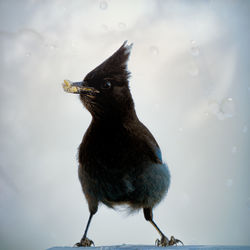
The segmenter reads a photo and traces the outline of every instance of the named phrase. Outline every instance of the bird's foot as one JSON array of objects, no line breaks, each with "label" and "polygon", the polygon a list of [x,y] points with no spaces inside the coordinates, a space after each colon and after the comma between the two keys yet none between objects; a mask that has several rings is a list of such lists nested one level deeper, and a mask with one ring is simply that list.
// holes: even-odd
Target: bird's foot
[{"label": "bird's foot", "polygon": [[182,241],[174,238],[174,236],[171,236],[170,241],[166,236],[162,236],[161,240],[157,239],[155,242],[155,245],[160,247],[164,247],[168,246],[177,245],[178,243],[182,243],[180,244],[184,245]]},{"label": "bird's foot", "polygon": [[90,247],[91,245],[95,246],[93,241],[89,239],[86,237],[82,239],[80,239],[82,240],[74,245],[76,247]]},{"label": "bird's foot", "polygon": [[157,239],[156,238],[155,245],[159,247],[160,246],[164,247],[169,245],[169,241],[167,237],[163,236],[162,236],[161,240]]},{"label": "bird's foot", "polygon": [[178,239],[175,239],[174,236],[171,236],[170,238],[169,245],[178,245],[179,242],[181,244],[184,245],[182,241]]}]

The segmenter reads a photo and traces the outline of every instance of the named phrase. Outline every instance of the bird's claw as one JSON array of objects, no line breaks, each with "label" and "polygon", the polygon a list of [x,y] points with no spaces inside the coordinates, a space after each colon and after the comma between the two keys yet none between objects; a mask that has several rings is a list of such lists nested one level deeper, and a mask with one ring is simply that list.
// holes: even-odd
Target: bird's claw
[{"label": "bird's claw", "polygon": [[74,245],[74,247],[89,247],[93,245],[94,246],[95,246],[94,242],[86,237],[86,238],[83,239],[79,242]]},{"label": "bird's claw", "polygon": [[155,242],[155,245],[159,247],[164,247],[168,246],[177,245],[178,243],[182,243],[180,244],[184,245],[182,241],[178,239],[175,239],[174,236],[171,236],[170,241],[166,236],[162,236],[161,240],[157,239]]},{"label": "bird's claw", "polygon": [[169,241],[167,237],[164,236],[160,239],[162,240],[156,239],[155,244],[155,245],[159,247],[162,246],[162,247],[167,246],[169,245]]},{"label": "bird's claw", "polygon": [[174,236],[171,236],[170,238],[169,245],[178,245],[176,244],[181,243],[183,245],[184,245],[182,241],[178,239],[175,239]]}]

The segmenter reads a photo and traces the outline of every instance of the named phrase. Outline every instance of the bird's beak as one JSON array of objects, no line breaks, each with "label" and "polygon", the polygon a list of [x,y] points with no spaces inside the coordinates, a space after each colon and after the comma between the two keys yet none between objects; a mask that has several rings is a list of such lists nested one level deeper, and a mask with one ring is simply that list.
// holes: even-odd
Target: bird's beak
[{"label": "bird's beak", "polygon": [[77,94],[95,95],[96,94],[100,92],[94,88],[90,87],[84,86],[82,82],[72,82],[69,80],[64,80],[64,83],[62,85],[65,92]]}]

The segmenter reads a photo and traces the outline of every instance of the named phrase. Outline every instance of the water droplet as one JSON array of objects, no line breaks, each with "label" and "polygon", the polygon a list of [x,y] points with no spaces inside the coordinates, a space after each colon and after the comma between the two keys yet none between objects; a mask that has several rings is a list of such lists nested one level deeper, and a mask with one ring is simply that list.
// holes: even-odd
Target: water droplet
[{"label": "water droplet", "polygon": [[197,67],[195,63],[191,63],[189,69],[189,73],[190,75],[195,77],[196,76],[199,74],[199,68]]},{"label": "water droplet", "polygon": [[249,128],[245,125],[242,130],[243,133],[247,133],[248,129]]},{"label": "water droplet", "polygon": [[231,151],[233,154],[237,153],[237,147],[235,146],[233,146],[231,150]]},{"label": "water droplet", "polygon": [[121,22],[118,23],[118,28],[122,30],[126,29],[126,24]]},{"label": "water droplet", "polygon": [[31,55],[30,51],[29,53],[28,51],[25,55],[26,57],[30,57]]},{"label": "water droplet", "polygon": [[213,101],[209,103],[209,109],[212,114],[216,115],[219,120],[225,120],[225,119],[233,117],[233,116],[235,112],[235,106],[232,98],[226,98],[228,99],[223,99],[221,102]]},{"label": "water droplet", "polygon": [[231,187],[233,184],[233,180],[231,179],[227,179],[226,181],[226,185],[227,187]]},{"label": "water droplet", "polygon": [[48,42],[47,41],[44,45],[45,47],[52,51],[56,50],[57,48],[58,50],[58,46],[56,44]]},{"label": "water droplet", "polygon": [[191,42],[191,46],[190,51],[193,56],[198,56],[200,52],[200,48],[199,47],[196,43],[196,41],[192,40]]},{"label": "water droplet", "polygon": [[151,46],[149,49],[151,54],[154,56],[157,56],[159,53],[159,49],[155,46]]},{"label": "water droplet", "polygon": [[226,98],[228,99],[224,99],[221,104],[221,107],[220,108],[222,113],[224,114],[225,118],[229,118],[233,117],[233,116],[235,112],[235,106],[232,98]]},{"label": "water droplet", "polygon": [[106,1],[102,0],[99,5],[100,9],[105,10],[108,8],[108,3]]}]

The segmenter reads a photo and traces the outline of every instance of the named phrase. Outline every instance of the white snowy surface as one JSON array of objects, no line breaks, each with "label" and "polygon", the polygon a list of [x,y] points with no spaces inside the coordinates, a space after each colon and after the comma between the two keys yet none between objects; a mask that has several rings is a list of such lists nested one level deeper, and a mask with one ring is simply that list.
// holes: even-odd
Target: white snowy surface
[{"label": "white snowy surface", "polygon": [[[138,250],[142,249],[145,250],[159,250],[163,249],[174,250],[222,250],[249,250],[250,246],[226,246],[214,245],[216,246],[210,245],[194,245],[182,246],[178,246],[164,247],[166,248],[153,246],[145,245],[117,245],[115,246],[110,246],[90,247],[82,248],[80,249],[91,250],[95,250],[93,249],[100,250],[113,250],[117,249]],[[46,250],[72,250],[72,249],[76,250],[78,248],[72,247],[53,247]]]}]

